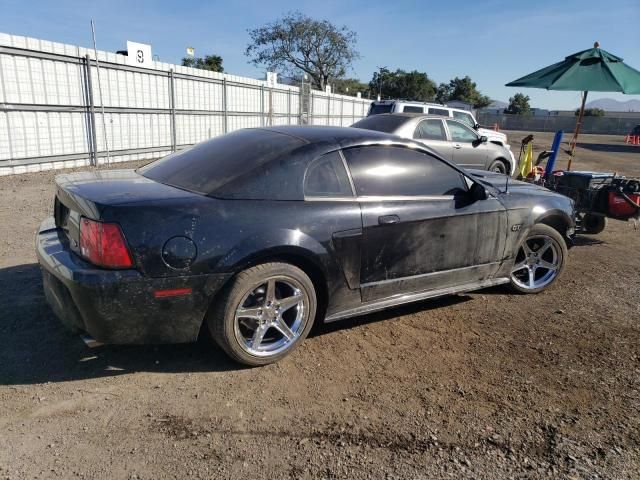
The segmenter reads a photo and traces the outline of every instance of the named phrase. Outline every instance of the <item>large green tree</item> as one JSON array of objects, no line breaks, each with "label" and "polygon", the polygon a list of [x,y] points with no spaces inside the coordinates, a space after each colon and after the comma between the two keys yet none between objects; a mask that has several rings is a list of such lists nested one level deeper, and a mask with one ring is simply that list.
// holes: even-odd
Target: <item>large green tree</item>
[{"label": "large green tree", "polygon": [[530,97],[525,95],[521,93],[517,93],[509,99],[509,104],[504,113],[511,114],[526,115],[530,114]]},{"label": "large green tree", "polygon": [[334,80],[344,77],[354,61],[360,57],[355,47],[357,37],[356,33],[345,26],[337,26],[326,20],[317,20],[296,11],[263,26],[249,31],[250,41],[245,53],[254,65],[266,67],[267,69],[285,74],[295,75],[302,71],[308,74],[313,84],[322,90]]},{"label": "large green tree", "polygon": [[182,65],[184,66],[206,70],[217,72],[224,72],[224,69],[222,65],[223,60],[221,56],[215,55],[207,55],[203,58],[199,57],[184,57],[182,60]]},{"label": "large green tree", "polygon": [[347,78],[343,79],[337,79],[332,82],[332,91],[335,93],[350,95],[355,96],[359,91],[363,97],[368,95],[370,89],[369,85],[364,83],[357,79],[351,78]]},{"label": "large green tree", "polygon": [[419,101],[433,101],[436,93],[436,83],[430,79],[426,73],[414,70],[409,72],[399,69],[394,72],[387,69],[382,69],[378,72],[374,72],[372,80],[369,83],[369,87],[374,95],[381,94],[381,98],[391,98],[412,100]]},{"label": "large green tree", "polygon": [[477,89],[477,85],[468,75],[463,78],[455,77],[448,83],[442,83],[437,87],[436,98],[439,102],[444,103],[448,101],[455,100],[466,102],[470,104],[475,108],[483,108],[487,106],[491,103],[491,99],[483,94]]}]

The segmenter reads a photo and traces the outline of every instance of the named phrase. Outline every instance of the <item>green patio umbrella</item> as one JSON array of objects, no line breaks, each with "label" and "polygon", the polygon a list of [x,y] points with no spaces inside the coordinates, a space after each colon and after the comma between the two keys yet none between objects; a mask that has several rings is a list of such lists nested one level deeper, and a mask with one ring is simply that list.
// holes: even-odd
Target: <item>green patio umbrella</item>
[{"label": "green patio umbrella", "polygon": [[549,90],[582,91],[582,100],[575,131],[571,144],[571,152],[568,166],[569,170],[582,124],[587,95],[589,91],[611,92],[621,92],[627,94],[640,94],[640,72],[623,63],[623,59],[601,49],[597,41],[593,48],[567,56],[565,60],[549,66],[506,84],[511,87],[520,87],[543,88]]}]

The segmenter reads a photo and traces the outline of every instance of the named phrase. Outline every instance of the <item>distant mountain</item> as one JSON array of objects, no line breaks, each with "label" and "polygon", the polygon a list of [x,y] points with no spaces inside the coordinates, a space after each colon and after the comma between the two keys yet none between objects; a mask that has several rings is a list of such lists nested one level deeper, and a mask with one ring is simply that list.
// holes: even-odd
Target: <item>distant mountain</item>
[{"label": "distant mountain", "polygon": [[507,107],[508,106],[508,102],[505,102],[497,100],[492,100],[492,103],[487,107],[485,108],[492,109],[503,109]]},{"label": "distant mountain", "polygon": [[609,98],[604,98],[591,101],[586,104],[586,108],[599,108],[611,112],[625,112],[629,111],[640,112],[640,100],[634,99],[623,102],[619,101]]}]

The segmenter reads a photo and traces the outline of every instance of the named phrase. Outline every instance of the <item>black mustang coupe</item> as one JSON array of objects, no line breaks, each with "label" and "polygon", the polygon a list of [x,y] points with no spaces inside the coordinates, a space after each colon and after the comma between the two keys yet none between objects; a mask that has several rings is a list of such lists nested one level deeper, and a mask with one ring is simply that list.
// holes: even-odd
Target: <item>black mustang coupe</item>
[{"label": "black mustang coupe", "polygon": [[537,293],[552,285],[564,268],[574,224],[572,200],[533,185],[507,180],[506,175],[468,171],[452,165],[423,145],[388,134],[354,128],[313,127],[271,127],[239,130],[180,151],[135,170],[108,170],[57,176],[53,217],[43,222],[37,235],[37,254],[42,267],[46,299],[64,323],[104,344],[194,342],[204,322],[213,339],[235,360],[252,366],[278,361],[302,342],[315,321],[329,322],[419,300],[507,283],[518,292]]}]

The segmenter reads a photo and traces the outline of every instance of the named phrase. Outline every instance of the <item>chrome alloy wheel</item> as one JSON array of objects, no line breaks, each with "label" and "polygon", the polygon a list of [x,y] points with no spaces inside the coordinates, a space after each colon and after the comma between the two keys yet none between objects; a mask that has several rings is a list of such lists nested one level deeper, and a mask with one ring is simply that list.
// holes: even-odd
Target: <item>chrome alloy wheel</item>
[{"label": "chrome alloy wheel", "polygon": [[234,332],[237,340],[242,349],[251,355],[259,357],[275,356],[291,347],[303,332],[308,321],[309,298],[302,285],[296,279],[286,276],[275,276],[267,279],[258,284],[253,285],[243,297],[235,311]]},{"label": "chrome alloy wheel", "polygon": [[528,290],[538,289],[551,283],[558,274],[560,267],[561,258],[559,254],[559,247],[554,239],[545,235],[535,235],[526,238],[520,247],[511,274],[511,281],[523,289]]}]

